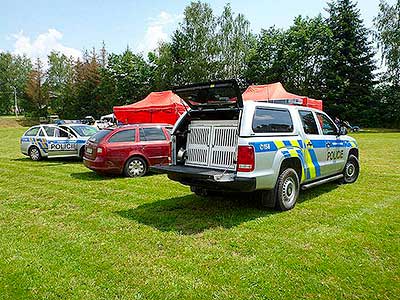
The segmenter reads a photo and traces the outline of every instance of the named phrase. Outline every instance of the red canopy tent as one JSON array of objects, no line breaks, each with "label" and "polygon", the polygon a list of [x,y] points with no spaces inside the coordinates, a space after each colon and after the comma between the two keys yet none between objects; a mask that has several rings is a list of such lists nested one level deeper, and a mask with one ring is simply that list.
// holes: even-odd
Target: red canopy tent
[{"label": "red canopy tent", "polygon": [[116,117],[119,121],[125,124],[144,123],[162,123],[175,124],[176,121],[186,110],[185,106],[180,97],[179,97],[171,91],[165,91],[161,92],[152,92],[144,99],[138,102],[129,105],[121,106],[115,106],[113,110]]},{"label": "red canopy tent", "polygon": [[253,85],[249,86],[243,94],[242,97],[244,101],[248,100],[259,101],[269,101],[279,103],[293,104],[297,104],[322,110],[323,106],[322,100],[317,100],[306,97],[293,94],[286,91],[283,86],[280,82],[276,83],[261,85]]}]

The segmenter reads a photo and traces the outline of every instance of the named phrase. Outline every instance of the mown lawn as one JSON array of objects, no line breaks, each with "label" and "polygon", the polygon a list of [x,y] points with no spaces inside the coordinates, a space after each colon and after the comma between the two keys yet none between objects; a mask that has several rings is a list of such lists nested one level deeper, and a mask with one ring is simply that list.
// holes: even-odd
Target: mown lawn
[{"label": "mown lawn", "polygon": [[329,184],[303,193],[296,208],[289,212],[262,211],[245,199],[205,199],[192,195],[188,188],[168,180],[165,176],[153,175],[138,179],[103,177],[94,174],[76,160],[49,160],[33,162],[19,153],[19,138],[25,128],[8,128],[4,126],[0,131],[0,299],[344,299],[400,299],[400,223],[400,133],[365,133],[356,135],[361,149],[362,173],[357,183],[352,185]]}]

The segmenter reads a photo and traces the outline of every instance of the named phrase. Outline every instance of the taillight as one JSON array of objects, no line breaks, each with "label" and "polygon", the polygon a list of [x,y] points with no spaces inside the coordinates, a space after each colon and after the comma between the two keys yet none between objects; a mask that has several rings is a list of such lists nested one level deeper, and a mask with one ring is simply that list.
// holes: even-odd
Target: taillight
[{"label": "taillight", "polygon": [[238,146],[237,167],[237,171],[240,172],[250,172],[254,170],[255,166],[255,158],[254,147],[252,146]]},{"label": "taillight", "polygon": [[105,156],[106,152],[106,148],[102,146],[98,146],[97,151],[97,155],[100,156]]}]

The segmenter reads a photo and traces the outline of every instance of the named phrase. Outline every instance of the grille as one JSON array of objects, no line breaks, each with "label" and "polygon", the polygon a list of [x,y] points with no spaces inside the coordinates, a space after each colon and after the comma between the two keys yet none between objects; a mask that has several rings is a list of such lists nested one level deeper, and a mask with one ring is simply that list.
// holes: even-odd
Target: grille
[{"label": "grille", "polygon": [[192,123],[189,127],[189,131],[187,143],[187,156],[186,165],[210,167],[214,168],[234,170],[236,168],[236,164],[237,136],[237,122],[229,121],[220,121],[216,122],[202,121],[192,122]]}]

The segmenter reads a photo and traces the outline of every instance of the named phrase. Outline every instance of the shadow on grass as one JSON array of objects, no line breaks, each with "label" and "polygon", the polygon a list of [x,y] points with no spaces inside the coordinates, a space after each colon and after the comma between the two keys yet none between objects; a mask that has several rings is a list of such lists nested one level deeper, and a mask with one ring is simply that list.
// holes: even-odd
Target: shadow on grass
[{"label": "shadow on grass", "polygon": [[[272,209],[266,210],[260,208],[250,194],[226,194],[220,197],[213,197],[205,198],[196,196],[193,194],[185,196],[167,199],[141,205],[136,208],[114,212],[122,217],[147,225],[162,231],[170,231],[188,235],[197,234],[209,229],[220,227],[228,229],[258,218],[272,215],[280,212]],[[300,193],[299,203],[309,200],[318,196],[336,189],[340,185],[333,183],[329,183]]]},{"label": "shadow on grass", "polygon": [[[122,174],[118,173],[112,173],[88,171],[89,172],[72,173],[71,176],[72,177],[76,179],[85,180],[89,181],[104,180],[116,178],[122,178],[126,177]],[[155,173],[150,172],[143,176],[144,177],[149,177],[157,175],[160,175]],[[131,180],[140,180],[140,178],[131,178]]]},{"label": "shadow on grass", "polygon": [[299,197],[297,203],[301,203],[309,200],[319,196],[323,194],[328,193],[334,190],[340,186],[340,184],[338,183],[333,182],[329,183],[323,184],[307,190],[301,191],[300,192]]},{"label": "shadow on grass", "polygon": [[9,161],[20,162],[24,163],[37,164],[43,166],[53,166],[67,164],[82,164],[82,159],[76,157],[56,158],[43,158],[42,160],[38,161],[33,161],[28,157],[22,157],[20,158],[12,159]]},{"label": "shadow on grass", "polygon": [[252,199],[250,195],[243,194],[234,194],[224,197],[213,197],[205,198],[196,196],[192,194],[186,196],[167,199],[141,205],[137,208],[114,212],[122,217],[153,227],[161,231],[172,231],[188,235],[200,233],[206,230],[219,227],[228,228],[235,227],[242,223],[261,217],[268,216],[277,212],[273,210],[260,210]]},{"label": "shadow on grass", "polygon": [[93,171],[89,171],[87,172],[71,173],[70,176],[75,179],[90,181],[97,181],[108,180],[113,179],[117,177],[122,177],[122,176],[117,174],[97,173]]}]

